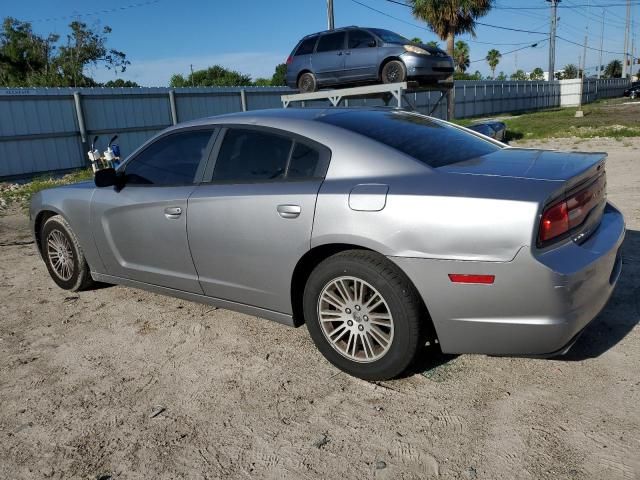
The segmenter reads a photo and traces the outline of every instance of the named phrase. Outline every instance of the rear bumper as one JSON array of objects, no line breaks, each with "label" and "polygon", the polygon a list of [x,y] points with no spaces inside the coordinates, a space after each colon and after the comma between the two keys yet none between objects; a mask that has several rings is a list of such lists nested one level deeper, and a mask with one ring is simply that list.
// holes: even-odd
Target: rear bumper
[{"label": "rear bumper", "polygon": [[[442,350],[447,353],[476,353],[512,355],[548,355],[566,352],[577,336],[605,306],[613,291],[621,271],[620,247],[624,238],[625,229],[623,215],[608,203],[598,230],[581,246],[570,240],[558,247],[539,252],[523,247],[511,262],[452,261],[391,257],[416,285],[430,312]],[[463,273],[496,275],[493,285],[453,284],[448,279],[448,273]]]},{"label": "rear bumper", "polygon": [[433,78],[442,79],[446,78],[452,74],[454,70],[453,62],[447,57],[441,57],[412,54],[408,52],[402,55],[400,55],[407,69],[407,74],[408,78]]}]

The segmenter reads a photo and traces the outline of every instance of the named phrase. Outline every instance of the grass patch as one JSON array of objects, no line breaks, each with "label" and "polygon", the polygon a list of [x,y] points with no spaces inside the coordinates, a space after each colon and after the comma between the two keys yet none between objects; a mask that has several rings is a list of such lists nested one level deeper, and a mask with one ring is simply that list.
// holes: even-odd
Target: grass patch
[{"label": "grass patch", "polygon": [[57,178],[53,176],[41,176],[33,178],[32,180],[22,184],[14,183],[0,183],[0,208],[13,204],[17,204],[27,209],[32,196],[39,191],[58,186],[70,184],[92,179],[93,175],[92,169],[80,169]]},{"label": "grass patch", "polygon": [[[640,105],[633,104],[625,105],[619,100],[603,100],[583,106],[584,117],[578,118],[574,117],[578,108],[560,108],[528,113],[497,116],[507,125],[507,140],[520,140],[575,137],[585,139],[599,137],[606,137],[619,139],[640,136]],[[461,119],[454,122],[463,126],[467,126],[478,121],[478,119]]]}]

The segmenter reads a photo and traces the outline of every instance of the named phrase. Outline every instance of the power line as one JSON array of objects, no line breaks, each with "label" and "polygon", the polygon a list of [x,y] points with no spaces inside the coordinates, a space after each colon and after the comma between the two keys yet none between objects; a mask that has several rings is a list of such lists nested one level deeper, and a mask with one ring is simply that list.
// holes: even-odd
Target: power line
[{"label": "power line", "polygon": [[162,0],[148,0],[148,1],[131,4],[119,7],[84,13],[68,15],[53,17],[43,18],[31,20],[26,21],[32,23],[39,22],[45,22],[68,19],[73,19],[81,17],[100,15],[117,12],[130,9],[148,6],[159,3]]},{"label": "power line", "polygon": [[[534,48],[538,47],[541,43],[548,41],[548,39],[545,39],[535,43],[519,48],[503,53],[501,53],[501,57],[526,49],[530,48]],[[474,63],[487,60],[485,59],[487,58],[481,58],[483,59],[479,59],[471,61],[470,63]]]}]

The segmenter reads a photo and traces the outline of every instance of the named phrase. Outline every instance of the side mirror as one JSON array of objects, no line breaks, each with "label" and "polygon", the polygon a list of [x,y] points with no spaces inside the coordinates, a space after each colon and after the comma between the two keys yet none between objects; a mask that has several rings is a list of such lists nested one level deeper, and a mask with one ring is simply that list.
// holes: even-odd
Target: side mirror
[{"label": "side mirror", "polygon": [[95,185],[98,187],[121,186],[122,177],[118,174],[114,168],[107,168],[96,171],[94,178]]}]

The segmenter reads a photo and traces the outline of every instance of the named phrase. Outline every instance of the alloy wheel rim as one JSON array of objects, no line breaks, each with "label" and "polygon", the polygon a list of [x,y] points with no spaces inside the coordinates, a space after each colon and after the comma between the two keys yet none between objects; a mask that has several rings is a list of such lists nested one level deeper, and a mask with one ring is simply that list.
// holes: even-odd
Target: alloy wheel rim
[{"label": "alloy wheel rim", "polygon": [[399,71],[398,67],[394,65],[395,66],[390,66],[387,70],[387,78],[391,83],[399,78]]},{"label": "alloy wheel rim", "polygon": [[73,275],[74,265],[74,260],[73,251],[70,243],[64,234],[58,230],[52,230],[47,237],[47,251],[50,264],[57,276],[64,281],[70,280]]},{"label": "alloy wheel rim", "polygon": [[394,330],[394,322],[391,312],[385,299],[371,284],[353,276],[342,276],[332,280],[325,285],[320,294],[317,307],[319,320],[322,332],[329,343],[338,353],[349,360],[361,363],[368,363],[376,361],[383,357],[389,350],[393,342]]}]

